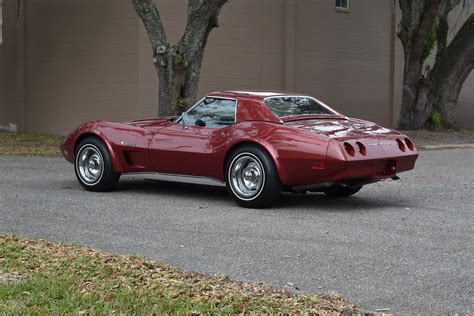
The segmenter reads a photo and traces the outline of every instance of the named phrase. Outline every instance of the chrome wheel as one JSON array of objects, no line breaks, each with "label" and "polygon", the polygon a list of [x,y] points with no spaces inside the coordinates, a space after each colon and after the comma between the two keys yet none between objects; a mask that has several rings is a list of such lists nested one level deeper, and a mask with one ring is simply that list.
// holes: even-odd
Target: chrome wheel
[{"label": "chrome wheel", "polygon": [[99,182],[103,175],[104,171],[104,167],[103,158],[101,153],[98,148],[89,144],[82,147],[77,154],[76,163],[77,172],[82,182],[87,185],[93,185]]},{"label": "chrome wheel", "polygon": [[262,164],[258,158],[252,154],[248,153],[244,153],[234,158],[229,169],[229,175],[230,187],[234,193],[240,198],[247,201],[256,198],[261,192],[264,186],[265,180],[265,172]]}]

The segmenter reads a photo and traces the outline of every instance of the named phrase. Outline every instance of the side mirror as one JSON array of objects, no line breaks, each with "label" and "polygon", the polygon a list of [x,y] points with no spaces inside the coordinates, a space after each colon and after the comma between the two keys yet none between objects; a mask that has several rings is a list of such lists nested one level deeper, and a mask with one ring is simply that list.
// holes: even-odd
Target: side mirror
[{"label": "side mirror", "polygon": [[197,126],[204,127],[206,126],[206,123],[201,119],[197,119],[195,122],[196,127]]}]

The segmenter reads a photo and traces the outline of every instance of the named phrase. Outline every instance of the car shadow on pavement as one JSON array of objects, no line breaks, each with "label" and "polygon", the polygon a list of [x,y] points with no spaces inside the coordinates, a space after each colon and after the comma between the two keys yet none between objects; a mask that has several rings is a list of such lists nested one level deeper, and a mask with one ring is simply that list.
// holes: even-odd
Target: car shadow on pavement
[{"label": "car shadow on pavement", "polygon": [[153,180],[140,180],[128,179],[124,181],[120,181],[117,187],[117,191],[122,192],[135,192],[143,194],[148,194],[165,195],[169,197],[178,197],[181,199],[197,199],[195,198],[210,200],[231,200],[225,188],[183,183],[172,182]]},{"label": "car shadow on pavement", "polygon": [[[389,207],[407,207],[408,201],[399,198],[395,199],[391,196],[379,196],[376,198],[372,196],[367,196],[362,192],[353,196],[342,198],[337,198],[329,197],[321,193],[296,194],[294,193],[283,193],[280,199],[271,209],[301,209],[314,210],[323,209],[326,211],[343,212],[347,211],[376,210]],[[188,200],[193,203],[197,201],[203,201],[210,202],[215,201],[220,203],[225,202],[232,206],[237,206],[228,193],[225,188],[181,183],[151,180],[138,180],[134,179],[120,182],[117,188],[117,192],[133,192],[143,194],[154,194],[169,197],[178,197],[183,200]]]},{"label": "car shadow on pavement", "polygon": [[385,208],[402,207],[406,207],[407,202],[399,199],[395,200],[389,197],[385,197],[375,198],[367,196],[362,193],[347,197],[329,197],[322,193],[294,194],[288,193],[284,193],[276,207],[285,209],[294,208],[311,210],[318,209],[324,209],[325,211],[336,212],[378,210]]}]

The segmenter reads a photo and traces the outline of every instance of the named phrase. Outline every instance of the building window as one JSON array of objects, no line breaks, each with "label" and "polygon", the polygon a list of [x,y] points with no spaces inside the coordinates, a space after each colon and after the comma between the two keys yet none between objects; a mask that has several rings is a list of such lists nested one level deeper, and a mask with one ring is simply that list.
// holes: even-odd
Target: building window
[{"label": "building window", "polygon": [[339,11],[348,12],[350,8],[350,0],[336,0],[336,5],[335,3],[336,11]]}]

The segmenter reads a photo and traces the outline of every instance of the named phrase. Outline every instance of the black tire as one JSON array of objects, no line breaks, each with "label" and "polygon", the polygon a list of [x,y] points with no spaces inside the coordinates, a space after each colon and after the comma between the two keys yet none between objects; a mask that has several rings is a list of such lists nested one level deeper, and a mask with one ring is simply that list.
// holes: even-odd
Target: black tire
[{"label": "black tire", "polygon": [[[83,188],[89,191],[102,192],[113,190],[116,186],[121,175],[113,170],[111,156],[107,147],[99,138],[89,137],[83,140],[78,144],[75,156],[75,162],[74,166],[76,177]],[[83,161],[95,161],[96,164],[92,166],[101,166],[99,171],[96,173],[92,172],[83,165],[88,163]],[[81,157],[89,157],[81,162]],[[88,179],[87,175],[91,176]]]},{"label": "black tire", "polygon": [[[230,154],[226,162],[225,170],[226,178],[226,186],[229,193],[240,206],[248,208],[261,208],[269,206],[277,201],[281,193],[282,185],[276,168],[272,159],[265,150],[253,145],[246,145],[239,147]],[[256,181],[260,184],[256,188],[250,189],[246,186],[242,187],[239,183],[243,183],[245,177],[242,172],[246,170],[251,170],[246,172],[252,173],[252,179],[261,179],[261,181]],[[245,160],[248,160],[248,164],[240,173],[242,177],[237,176],[238,171],[234,171],[240,166],[245,166]],[[244,196],[242,191],[248,191],[250,196]],[[261,176],[256,176],[257,173]]]},{"label": "black tire", "polygon": [[355,194],[359,192],[362,188],[362,186],[346,187],[337,184],[332,187],[325,190],[324,192],[327,196],[334,197],[347,197]]}]

